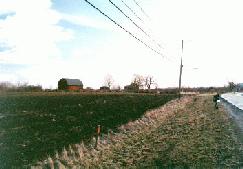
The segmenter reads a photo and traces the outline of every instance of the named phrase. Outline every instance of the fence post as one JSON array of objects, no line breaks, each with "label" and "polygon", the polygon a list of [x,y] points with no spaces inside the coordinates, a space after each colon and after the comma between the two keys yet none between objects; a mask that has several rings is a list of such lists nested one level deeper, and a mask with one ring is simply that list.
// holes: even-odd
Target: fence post
[{"label": "fence post", "polygon": [[110,128],[108,131],[108,143],[111,143],[112,141],[112,130]]},{"label": "fence post", "polygon": [[96,149],[100,138],[100,135],[101,129],[99,124],[97,127],[96,140],[95,147]]}]

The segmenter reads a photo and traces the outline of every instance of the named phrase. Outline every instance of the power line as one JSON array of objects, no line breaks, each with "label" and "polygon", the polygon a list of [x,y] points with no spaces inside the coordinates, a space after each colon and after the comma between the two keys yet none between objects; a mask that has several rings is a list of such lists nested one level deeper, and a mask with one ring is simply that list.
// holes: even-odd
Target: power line
[{"label": "power line", "polygon": [[134,35],[129,31],[127,30],[114,20],[106,14],[103,12],[93,4],[87,0],[83,0],[90,5],[92,7],[98,11],[103,15],[106,17],[116,25],[120,28],[126,32],[131,36],[141,43],[143,44],[148,48],[154,52],[164,57],[165,56],[161,54],[161,53],[154,49],[150,46],[148,45],[140,39]]},{"label": "power line", "polygon": [[[140,18],[142,17],[139,17],[133,9],[122,0],[119,0],[134,14],[135,18],[136,16],[138,20],[139,19],[144,25],[145,23],[143,19]],[[150,32],[152,30],[148,27],[146,27],[149,29]],[[159,46],[160,46],[160,45],[159,44]]]},{"label": "power line", "polygon": [[145,16],[149,19],[150,19],[150,18],[143,9],[138,3],[136,0],[133,0],[140,9]]},{"label": "power line", "polygon": [[[110,0],[108,1],[114,6],[122,13],[124,14],[122,15],[125,15],[129,20],[135,24],[135,26],[139,26],[135,23],[134,22],[134,21],[123,12],[115,3]],[[147,36],[158,46],[160,47],[158,48],[162,48],[162,46],[155,40],[150,36],[152,35],[150,35],[141,29],[141,27],[138,27],[139,29],[143,31],[146,35]],[[136,14],[134,11],[135,10],[133,10],[122,0],[121,0],[126,7],[127,5],[127,9],[128,8],[133,12],[136,17],[137,17],[141,20]],[[143,23],[145,22],[143,21],[142,21]]]},{"label": "power line", "polygon": [[[139,26],[128,16],[113,2],[110,0],[108,1],[118,10],[127,18],[139,29],[147,36],[158,46],[160,47],[158,48],[162,48],[160,44],[155,40],[147,33]],[[134,11],[128,6],[126,4],[123,0],[121,0],[132,12]],[[136,16],[137,16],[135,13],[133,14]]]},{"label": "power line", "polygon": [[118,10],[127,18],[139,29],[148,37],[156,44],[161,48],[161,45],[158,43],[147,33],[139,26],[127,15],[123,12],[124,11],[120,9],[113,1],[109,0],[110,3]]},{"label": "power line", "polygon": [[110,0],[108,1],[118,10],[127,18],[139,29],[147,36],[150,38],[152,38],[139,26],[127,15],[113,2]]},{"label": "power line", "polygon": [[134,10],[130,7],[122,0],[121,1],[134,15],[138,18],[138,19],[144,23],[144,21],[136,14]]}]

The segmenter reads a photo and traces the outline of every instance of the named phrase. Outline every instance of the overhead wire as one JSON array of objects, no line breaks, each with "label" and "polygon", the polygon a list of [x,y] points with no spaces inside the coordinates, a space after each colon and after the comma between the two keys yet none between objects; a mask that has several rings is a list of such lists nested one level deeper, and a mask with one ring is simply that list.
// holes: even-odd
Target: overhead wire
[{"label": "overhead wire", "polygon": [[108,1],[118,10],[128,19],[139,29],[148,37],[158,46],[161,48],[161,45],[158,43],[146,32],[137,24],[126,14],[125,15],[124,11],[119,8],[113,1],[109,0]]},{"label": "overhead wire", "polygon": [[[145,23],[143,19],[140,18],[142,17],[139,17],[137,13],[136,14],[135,10],[133,10],[128,4],[127,6],[127,2],[126,4],[123,0],[119,0],[133,13],[133,14],[136,18],[140,20],[142,24],[143,23],[145,26]],[[149,29],[150,32],[152,30],[148,27],[146,28]]]},{"label": "overhead wire", "polygon": [[[143,19],[140,18],[142,17],[139,17],[137,13],[136,14],[135,10],[133,10],[128,4],[127,6],[127,2],[126,4],[123,0],[119,0],[133,13],[133,14],[136,18],[140,20],[144,25],[145,23]],[[152,30],[148,27],[146,28],[149,29],[150,32]]]},{"label": "overhead wire", "polygon": [[127,18],[139,29],[147,36],[150,37],[143,29],[139,26],[127,15],[123,12],[124,11],[120,9],[113,1],[109,0],[110,3],[118,10]]},{"label": "overhead wire", "polygon": [[162,56],[163,58],[164,56],[164,55],[153,48],[142,40],[126,29],[110,17],[106,14],[93,4],[87,0],[84,0],[84,1],[99,12],[111,21],[116,25],[127,33],[138,41],[143,44],[148,48],[154,52]]},{"label": "overhead wire", "polygon": [[138,3],[136,0],[133,0],[135,4],[139,7],[143,14],[144,14],[149,20],[150,18],[143,9]]},{"label": "overhead wire", "polygon": [[144,21],[136,14],[134,10],[130,7],[122,0],[120,1],[133,13],[135,17],[136,17],[141,21],[144,23]]}]

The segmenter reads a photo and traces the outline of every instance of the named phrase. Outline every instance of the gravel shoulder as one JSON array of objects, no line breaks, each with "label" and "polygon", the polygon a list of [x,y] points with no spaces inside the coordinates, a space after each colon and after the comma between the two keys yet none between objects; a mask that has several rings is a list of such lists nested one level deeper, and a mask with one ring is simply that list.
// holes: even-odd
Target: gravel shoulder
[{"label": "gravel shoulder", "polygon": [[120,131],[117,133],[104,134],[100,140],[98,145],[95,149],[93,144],[86,146],[82,144],[71,145],[61,153],[56,153],[56,156],[39,163],[32,168],[124,168],[238,168],[243,167],[241,144],[236,136],[234,128],[234,123],[222,105],[216,111],[212,101],[212,96],[196,96],[194,97],[184,97],[180,100],[174,100],[155,110],[148,111],[142,118],[124,125],[120,127]]}]

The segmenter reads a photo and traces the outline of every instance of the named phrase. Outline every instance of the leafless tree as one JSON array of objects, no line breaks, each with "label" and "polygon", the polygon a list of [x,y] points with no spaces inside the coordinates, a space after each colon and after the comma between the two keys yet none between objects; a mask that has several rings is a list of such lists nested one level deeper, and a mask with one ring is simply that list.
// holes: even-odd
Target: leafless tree
[{"label": "leafless tree", "polygon": [[237,85],[233,82],[228,82],[228,87],[231,92],[235,89]]},{"label": "leafless tree", "polygon": [[153,76],[146,76],[144,82],[144,84],[147,88],[148,89],[150,90],[152,85],[156,83],[155,82]]},{"label": "leafless tree", "polygon": [[136,85],[140,88],[143,88],[144,86],[144,77],[141,75],[135,74],[133,80],[132,79],[132,84]]},{"label": "leafless tree", "polygon": [[110,88],[111,88],[111,87],[114,82],[114,81],[113,77],[109,74],[105,76],[104,81],[104,86],[106,86]]}]

